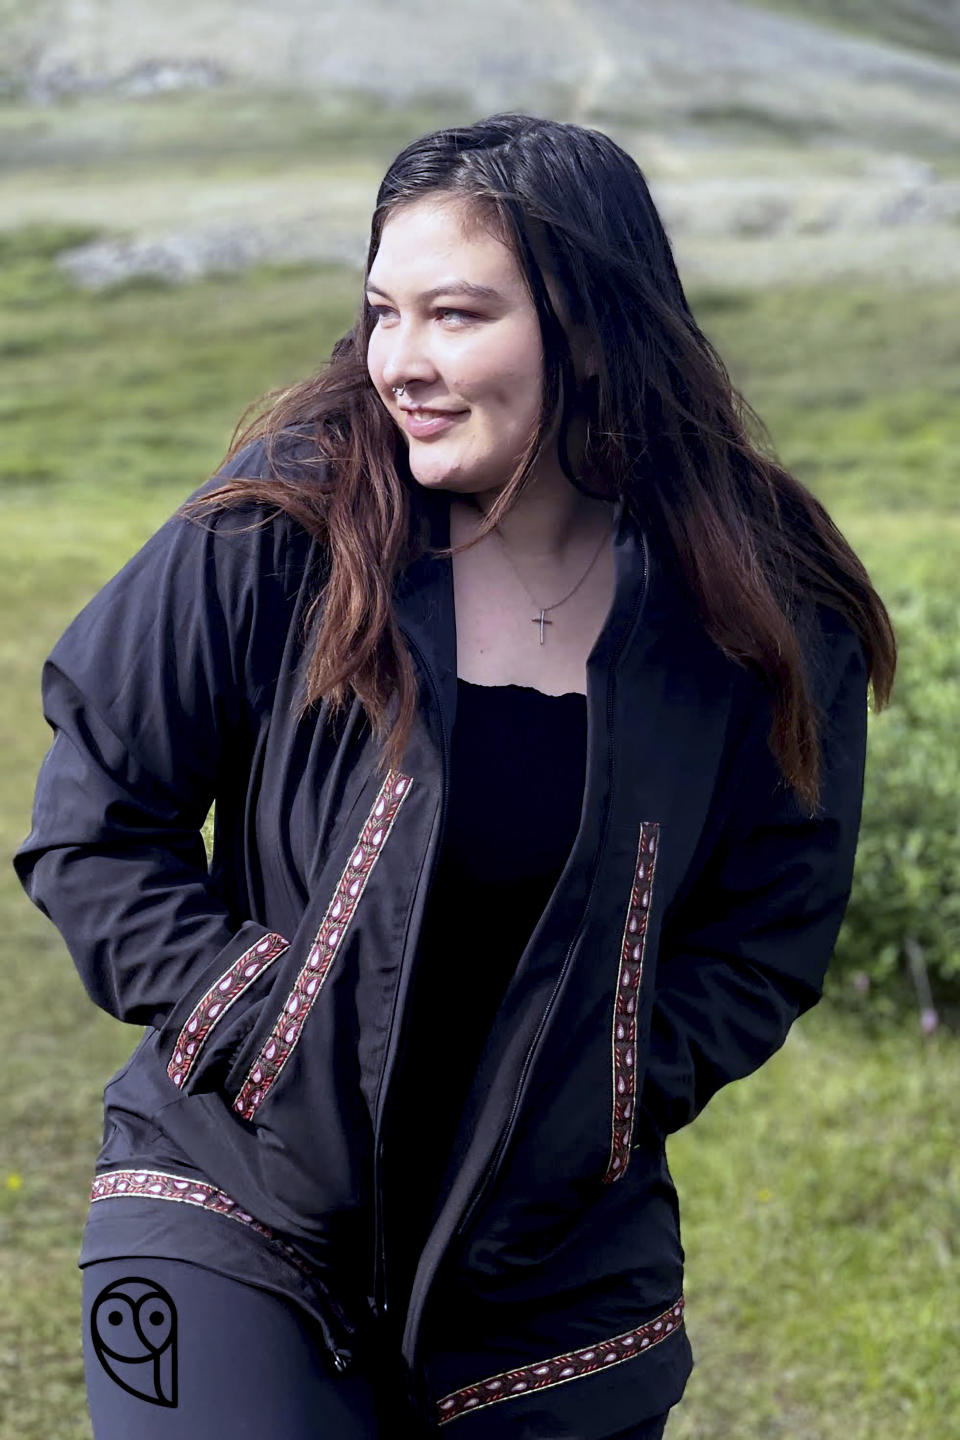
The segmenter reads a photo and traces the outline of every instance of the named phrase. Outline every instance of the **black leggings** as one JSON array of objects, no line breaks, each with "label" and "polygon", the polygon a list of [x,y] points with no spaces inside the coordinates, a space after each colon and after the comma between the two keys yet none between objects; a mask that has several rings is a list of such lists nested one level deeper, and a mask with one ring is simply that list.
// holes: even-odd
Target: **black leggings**
[{"label": "black leggings", "polygon": [[[83,1351],[87,1396],[95,1440],[193,1440],[201,1434],[297,1440],[415,1440],[416,1432],[400,1388],[382,1382],[378,1388],[359,1366],[339,1376],[329,1369],[315,1324],[299,1307],[271,1293],[185,1261],[154,1258],[123,1258],[93,1262],[83,1268]],[[666,1420],[665,1414],[605,1440],[660,1440]],[[515,1440],[573,1440],[549,1431],[539,1431],[517,1418],[516,1429],[503,1430]]]}]

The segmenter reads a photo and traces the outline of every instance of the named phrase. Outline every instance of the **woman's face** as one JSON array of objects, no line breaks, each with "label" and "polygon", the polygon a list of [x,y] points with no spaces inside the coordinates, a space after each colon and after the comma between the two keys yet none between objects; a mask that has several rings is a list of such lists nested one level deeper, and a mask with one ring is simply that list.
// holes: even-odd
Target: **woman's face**
[{"label": "woman's face", "polygon": [[[543,352],[537,313],[511,249],[491,235],[466,227],[460,202],[426,198],[396,213],[386,222],[368,280],[366,299],[377,315],[368,346],[367,363],[372,382],[407,442],[411,472],[420,485],[472,494],[502,488],[539,423],[543,377]],[[403,408],[415,405],[449,415],[433,433],[420,430]],[[486,288],[490,293],[464,293],[463,284]],[[399,399],[390,387],[406,386]]]}]

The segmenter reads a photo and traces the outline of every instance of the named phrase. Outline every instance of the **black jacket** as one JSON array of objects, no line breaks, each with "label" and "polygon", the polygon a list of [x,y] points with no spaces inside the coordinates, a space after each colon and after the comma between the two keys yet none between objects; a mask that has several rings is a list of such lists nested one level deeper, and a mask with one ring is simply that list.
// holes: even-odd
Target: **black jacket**
[{"label": "black jacket", "polygon": [[[39,773],[31,831],[13,860],[24,889],[62,933],[91,999],[119,1019],[147,1027],[139,1047],[105,1089],[105,1126],[90,1208],[136,1221],[169,1198],[213,1211],[214,1248],[240,1236],[262,1246],[264,1282],[287,1290],[321,1319],[335,1368],[348,1367],[369,1310],[395,1326],[410,1394],[428,1422],[481,1438],[534,1409],[586,1438],[632,1424],[676,1402],[694,1362],[684,1324],[679,1216],[663,1138],[692,1121],[719,1087],[753,1071],[781,1046],[793,1020],[818,1000],[851,888],[864,782],[867,676],[862,645],[836,611],[817,606],[809,646],[810,677],[825,715],[822,812],[809,820],[785,785],[767,743],[771,704],[755,671],[729,661],[706,636],[680,583],[620,501],[614,538],[616,595],[587,664],[588,753],[581,825],[562,874],[511,979],[482,1053],[408,1302],[391,1311],[390,1254],[383,1254],[380,1169],[418,935],[444,826],[457,668],[451,561],[421,556],[396,579],[395,611],[419,672],[421,703],[402,765],[385,773],[360,703],[333,724],[325,705],[297,724],[291,712],[302,680],[304,609],[325,569],[318,545],[285,514],[242,534],[260,506],[195,523],[174,514],[74,618],[43,665],[43,707],[55,736]],[[449,495],[415,489],[435,545],[449,542]],[[220,474],[263,472],[263,444],[253,443]],[[200,828],[215,799],[215,842],[209,874]],[[451,995],[449,1024],[471,997]]]}]

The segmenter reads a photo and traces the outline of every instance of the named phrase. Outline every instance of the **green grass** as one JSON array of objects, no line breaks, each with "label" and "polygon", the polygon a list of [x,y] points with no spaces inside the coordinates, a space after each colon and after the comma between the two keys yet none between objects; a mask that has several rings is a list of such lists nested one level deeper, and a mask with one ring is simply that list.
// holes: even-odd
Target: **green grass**
[{"label": "green grass", "polygon": [[[701,326],[716,344],[737,385],[766,424],[788,467],[832,508],[871,520],[908,512],[922,523],[934,515],[960,517],[955,461],[960,441],[960,297],[936,286],[903,292],[847,282],[821,287],[787,286],[758,293],[703,292],[694,308]],[[908,537],[911,528],[900,526],[898,533]]]},{"label": "green grass", "polygon": [[162,282],[134,282],[99,297],[76,291],[42,259],[27,258],[11,264],[0,282],[0,304],[6,321],[0,352],[5,352],[8,380],[0,405],[7,439],[0,462],[0,485],[10,493],[52,486],[96,493],[104,486],[166,491],[168,499],[218,460],[241,409],[268,384],[284,385],[320,367],[334,339],[350,326],[356,283],[339,268],[266,270],[250,282],[242,276],[222,275],[191,287],[169,287]]},{"label": "green grass", "polygon": [[755,1075],[718,1093],[693,1125],[670,1139],[667,1154],[680,1196],[687,1271],[687,1323],[698,1363],[668,1431],[669,1440],[825,1440],[833,1436],[864,1440],[898,1436],[942,1440],[960,1434],[960,1380],[955,1361],[957,1326],[957,1247],[960,1168],[956,1143],[955,1097],[960,1067],[956,1038],[942,1035],[930,1041],[897,1026],[858,1029],[824,1002],[797,1022],[784,1048]]},{"label": "green grass", "polygon": [[[690,1329],[698,1364],[668,1432],[673,1440],[944,1440],[960,1435],[956,1361],[959,1191],[954,1101],[960,1085],[957,1039],[942,1032],[924,1042],[911,1012],[899,1023],[849,1015],[828,989],[828,999],[799,1022],[783,1050],[755,1076],[720,1093],[694,1125],[670,1140],[669,1158],[681,1197]],[[0,330],[5,348],[0,471],[0,650],[6,680],[0,712],[0,846],[7,857],[28,831],[33,783],[50,735],[38,710],[40,662],[72,615],[215,465],[244,404],[270,386],[286,384],[320,365],[351,320],[358,278],[338,268],[257,271],[240,278],[213,278],[182,289],[141,285],[99,298],[70,290],[49,262],[64,236],[9,237],[0,255]],[[929,585],[955,592],[960,366],[956,296],[934,290],[897,293],[843,286],[767,293],[704,292],[690,296],[699,321],[770,428],[782,457],[819,493],[858,550],[885,597]],[[0,1440],[65,1440],[88,1435],[80,1366],[78,1245],[101,1124],[101,1089],[138,1037],[91,1006],[55,930],[29,905],[6,861],[0,871],[5,983],[0,993],[6,1108],[0,1182]]]}]

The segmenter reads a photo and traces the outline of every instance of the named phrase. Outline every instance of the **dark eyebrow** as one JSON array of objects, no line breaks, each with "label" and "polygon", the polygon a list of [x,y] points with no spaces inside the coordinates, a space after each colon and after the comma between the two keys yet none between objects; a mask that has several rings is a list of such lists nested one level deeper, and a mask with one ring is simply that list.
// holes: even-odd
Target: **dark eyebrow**
[{"label": "dark eyebrow", "polygon": [[[474,299],[491,301],[500,300],[504,298],[497,290],[489,286],[476,284],[460,279],[454,279],[422,293],[419,297],[421,301],[426,302],[442,294],[464,294]],[[388,293],[368,280],[366,288],[390,300]]]}]

